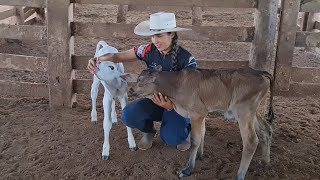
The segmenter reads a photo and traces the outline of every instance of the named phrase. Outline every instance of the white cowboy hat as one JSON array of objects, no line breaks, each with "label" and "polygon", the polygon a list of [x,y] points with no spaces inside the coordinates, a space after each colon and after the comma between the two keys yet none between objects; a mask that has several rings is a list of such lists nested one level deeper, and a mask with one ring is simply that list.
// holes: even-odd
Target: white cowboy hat
[{"label": "white cowboy hat", "polygon": [[175,14],[173,13],[162,12],[158,12],[150,15],[150,20],[144,21],[140,23],[135,27],[134,32],[136,34],[142,36],[150,36],[166,32],[174,32],[191,30],[192,29],[182,28],[176,27],[176,23]]}]

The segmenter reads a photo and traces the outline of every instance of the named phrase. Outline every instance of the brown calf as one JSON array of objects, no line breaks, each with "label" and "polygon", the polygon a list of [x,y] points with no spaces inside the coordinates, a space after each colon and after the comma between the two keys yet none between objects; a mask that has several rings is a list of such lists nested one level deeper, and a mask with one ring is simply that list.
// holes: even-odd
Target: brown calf
[{"label": "brown calf", "polygon": [[191,131],[192,145],[191,152],[188,163],[183,170],[179,173],[179,177],[189,176],[193,172],[196,158],[202,158],[203,153],[205,129],[205,118],[209,112],[219,110],[225,111],[232,115],[238,122],[243,143],[243,149],[241,161],[237,174],[236,179],[244,179],[247,170],[258,145],[258,141],[257,131],[262,143],[263,160],[268,164],[270,160],[271,128],[269,124],[273,118],[272,101],[272,93],[270,97],[269,114],[268,122],[262,119],[257,113],[257,109],[272,84],[272,76],[267,72],[250,69],[208,70],[200,69],[196,70],[186,69],[179,72],[161,72],[161,66],[154,70],[145,70],[139,75],[137,85],[130,91],[143,96],[151,95],[156,92],[160,92],[170,98],[174,105],[174,110],[184,117],[189,117],[191,121]]}]

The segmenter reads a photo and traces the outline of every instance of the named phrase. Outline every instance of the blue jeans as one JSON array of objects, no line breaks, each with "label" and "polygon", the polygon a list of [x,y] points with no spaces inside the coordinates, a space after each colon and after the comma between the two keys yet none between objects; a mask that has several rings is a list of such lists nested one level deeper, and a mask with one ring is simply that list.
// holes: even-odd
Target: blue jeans
[{"label": "blue jeans", "polygon": [[123,123],[127,126],[132,128],[136,128],[146,133],[154,133],[155,131],[153,123],[155,121],[161,121],[160,138],[167,144],[171,146],[175,146],[182,143],[188,136],[190,129],[190,119],[182,117],[178,113],[173,110],[172,111],[168,111],[161,107],[153,103],[151,99],[143,98],[134,101],[126,106],[123,110],[121,118]]}]

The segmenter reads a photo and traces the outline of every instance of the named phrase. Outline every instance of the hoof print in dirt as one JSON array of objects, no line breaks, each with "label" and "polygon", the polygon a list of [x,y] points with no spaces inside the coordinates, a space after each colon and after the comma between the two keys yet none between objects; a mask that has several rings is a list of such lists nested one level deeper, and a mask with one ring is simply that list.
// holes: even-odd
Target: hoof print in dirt
[{"label": "hoof print in dirt", "polygon": [[108,160],[109,158],[109,156],[102,156],[102,160]]}]

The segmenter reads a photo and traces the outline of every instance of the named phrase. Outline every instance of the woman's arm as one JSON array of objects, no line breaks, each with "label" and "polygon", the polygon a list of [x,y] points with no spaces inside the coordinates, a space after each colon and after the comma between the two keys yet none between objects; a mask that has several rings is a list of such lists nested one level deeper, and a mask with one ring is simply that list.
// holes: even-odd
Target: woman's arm
[{"label": "woman's arm", "polygon": [[134,49],[130,49],[130,50],[125,51],[113,54],[114,53],[107,54],[102,56],[98,58],[95,57],[90,59],[89,60],[87,67],[87,68],[90,72],[90,73],[94,74],[95,70],[97,66],[95,65],[100,61],[111,61],[115,63],[124,62],[131,62],[137,60],[138,60],[134,51]]},{"label": "woman's arm", "polygon": [[102,56],[97,59],[99,61],[111,61],[115,63],[124,62],[129,62],[133,61],[138,60],[138,59],[135,54],[133,47],[132,49],[125,51],[113,54],[107,54]]}]

